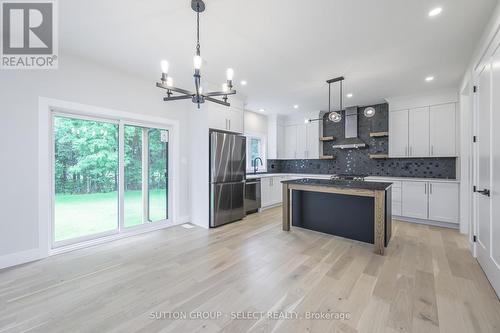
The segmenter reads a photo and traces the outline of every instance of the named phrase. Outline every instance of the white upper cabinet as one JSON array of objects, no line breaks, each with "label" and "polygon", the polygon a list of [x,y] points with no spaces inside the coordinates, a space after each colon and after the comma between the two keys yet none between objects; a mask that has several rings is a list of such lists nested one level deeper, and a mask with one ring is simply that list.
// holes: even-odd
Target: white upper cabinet
[{"label": "white upper cabinet", "polygon": [[307,157],[307,129],[305,124],[301,124],[296,126],[297,130],[296,141],[296,154],[295,158],[300,159],[306,159]]},{"label": "white upper cabinet", "polygon": [[209,128],[240,133],[244,133],[244,112],[242,108],[239,108],[239,105],[237,101],[232,101],[230,107],[225,106],[210,102],[206,102],[204,107],[205,107],[208,113]]},{"label": "white upper cabinet", "polygon": [[456,147],[456,103],[447,103],[449,104],[435,105],[428,107],[413,108],[408,110],[392,111],[389,114],[389,157],[453,157],[457,156]]},{"label": "white upper cabinet", "polygon": [[413,157],[425,157],[429,156],[429,107],[422,107],[424,108],[409,109],[409,133],[408,152],[408,156]]},{"label": "white upper cabinet", "polygon": [[208,116],[209,128],[216,129],[224,130],[228,130],[227,114],[227,110],[225,106],[220,105],[212,103],[207,103],[204,107],[208,111]]},{"label": "white upper cabinet", "polygon": [[319,126],[318,122],[311,122],[305,125],[307,134],[306,145],[306,159],[319,159]]},{"label": "white upper cabinet", "polygon": [[290,125],[284,127],[284,152],[282,155],[284,160],[285,159],[295,159],[297,155],[297,125]]},{"label": "white upper cabinet", "polygon": [[[302,123],[298,124],[290,124],[283,126],[278,126],[278,152],[277,154],[280,159],[319,159],[319,125],[317,122],[313,122],[305,124],[302,119]],[[282,130],[282,135],[280,132],[280,127]]]},{"label": "white upper cabinet", "polygon": [[229,130],[233,132],[242,133],[244,132],[244,112],[242,109],[234,108],[230,107],[228,111]]},{"label": "white upper cabinet", "polygon": [[409,112],[408,110],[403,110],[401,111],[395,111],[389,113],[389,157],[408,157],[408,150]]},{"label": "white upper cabinet", "polygon": [[457,156],[456,141],[456,103],[449,103],[430,107],[430,156],[439,156],[443,157],[450,156]]}]

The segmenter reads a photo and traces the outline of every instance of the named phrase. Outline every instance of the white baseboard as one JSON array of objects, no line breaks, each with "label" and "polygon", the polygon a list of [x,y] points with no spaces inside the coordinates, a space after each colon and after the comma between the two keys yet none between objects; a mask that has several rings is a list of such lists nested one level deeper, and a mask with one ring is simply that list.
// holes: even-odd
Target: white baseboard
[{"label": "white baseboard", "polygon": [[145,233],[154,231],[189,222],[191,218],[188,216],[179,217],[175,222],[168,224],[160,224],[156,226],[148,228],[139,228],[135,230],[124,233],[98,238],[93,240],[66,246],[50,250],[49,253],[40,249],[33,249],[0,256],[0,269],[18,265],[45,258],[51,255],[55,255],[72,251],[108,242]]},{"label": "white baseboard", "polygon": [[47,257],[47,253],[39,249],[32,249],[5,255],[0,256],[0,269],[1,269],[18,265],[37,260]]},{"label": "white baseboard", "polygon": [[259,213],[260,212],[273,208],[278,207],[282,205],[281,201],[280,203],[279,203],[272,205],[264,207],[262,207],[259,209]]},{"label": "white baseboard", "polygon": [[178,218],[176,222],[175,221],[174,225],[178,225],[182,224],[189,223],[191,219],[190,216],[183,216],[179,218]]},{"label": "white baseboard", "polygon": [[406,222],[421,224],[447,228],[454,229],[459,229],[459,224],[455,223],[451,223],[445,222],[436,221],[421,219],[407,217],[397,216],[393,216],[392,219],[394,220],[398,220]]}]

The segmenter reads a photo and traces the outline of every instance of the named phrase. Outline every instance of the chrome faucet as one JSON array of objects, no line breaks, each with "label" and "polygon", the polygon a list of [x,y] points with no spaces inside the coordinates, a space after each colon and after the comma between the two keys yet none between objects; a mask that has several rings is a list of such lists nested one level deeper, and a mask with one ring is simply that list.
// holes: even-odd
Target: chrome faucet
[{"label": "chrome faucet", "polygon": [[252,163],[254,170],[254,174],[256,173],[258,169],[257,160],[260,161],[260,165],[263,166],[263,162],[261,158],[259,157],[257,157],[253,159]]}]

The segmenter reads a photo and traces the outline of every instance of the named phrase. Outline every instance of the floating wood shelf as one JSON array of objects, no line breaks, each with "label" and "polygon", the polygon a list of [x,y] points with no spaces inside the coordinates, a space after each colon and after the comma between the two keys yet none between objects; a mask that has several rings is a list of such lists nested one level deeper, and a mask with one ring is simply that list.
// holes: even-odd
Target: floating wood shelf
[{"label": "floating wood shelf", "polygon": [[388,132],[371,132],[370,135],[370,137],[387,137],[389,135]]},{"label": "floating wood shelf", "polygon": [[332,160],[336,159],[336,157],[332,155],[322,155],[321,154],[320,159],[325,160]]},{"label": "floating wood shelf", "polygon": [[369,157],[371,159],[387,159],[389,158],[388,154],[370,154]]},{"label": "floating wood shelf", "polygon": [[332,141],[336,139],[334,136],[329,136],[327,137],[320,137],[319,140],[322,141]]}]

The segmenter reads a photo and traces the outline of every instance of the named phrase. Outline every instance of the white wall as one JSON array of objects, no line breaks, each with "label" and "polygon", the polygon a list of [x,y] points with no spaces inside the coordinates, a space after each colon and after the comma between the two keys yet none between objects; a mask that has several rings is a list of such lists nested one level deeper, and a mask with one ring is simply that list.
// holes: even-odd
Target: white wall
[{"label": "white wall", "polygon": [[133,77],[111,69],[75,57],[62,54],[60,58],[59,69],[50,71],[43,70],[23,71],[0,71],[0,153],[2,157],[0,172],[2,191],[0,191],[0,262],[10,256],[39,248],[38,239],[38,195],[37,191],[38,183],[37,169],[38,155],[38,97],[45,97],[129,112],[167,118],[179,121],[180,155],[178,180],[180,185],[175,199],[178,218],[187,219],[190,213],[189,194],[189,142],[190,134],[188,122],[189,114],[193,112],[192,104],[186,101],[166,103],[162,101],[162,91],[155,87],[155,77],[150,80]]}]

